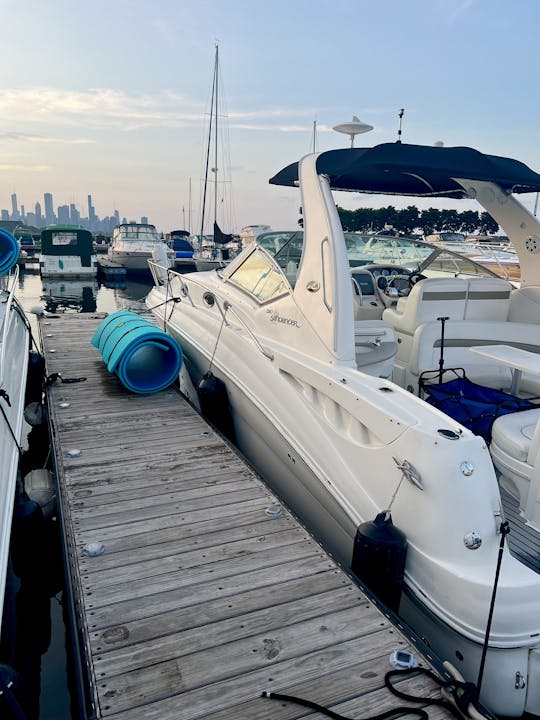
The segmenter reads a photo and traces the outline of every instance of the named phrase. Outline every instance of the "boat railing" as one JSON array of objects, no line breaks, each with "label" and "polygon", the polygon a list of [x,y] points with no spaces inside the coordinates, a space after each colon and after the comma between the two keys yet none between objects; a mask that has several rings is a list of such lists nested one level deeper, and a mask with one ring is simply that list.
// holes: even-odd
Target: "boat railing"
[{"label": "boat railing", "polygon": [[[207,291],[207,286],[194,278],[194,272],[188,275],[184,275],[170,268],[149,260],[148,262],[154,279],[157,285],[165,285],[164,274],[166,272],[167,285],[172,274],[177,277],[181,285],[183,296],[189,299],[193,305],[194,303],[189,291],[188,282],[200,287],[202,290]],[[226,317],[227,312],[232,313],[248,334],[264,356],[273,361],[274,356],[270,351],[265,348],[247,325],[241,316],[235,311],[233,306],[227,301],[223,301],[222,305],[214,295],[214,300],[219,310],[225,324],[228,324]]]},{"label": "boat railing", "polygon": [[9,274],[2,276],[1,281],[1,301],[7,305],[3,314],[2,324],[0,334],[0,389],[4,384],[5,360],[6,349],[8,345],[7,339],[10,331],[12,321],[11,319],[12,315],[11,310],[14,301],[16,288],[18,287],[19,271],[19,266],[16,264]]}]

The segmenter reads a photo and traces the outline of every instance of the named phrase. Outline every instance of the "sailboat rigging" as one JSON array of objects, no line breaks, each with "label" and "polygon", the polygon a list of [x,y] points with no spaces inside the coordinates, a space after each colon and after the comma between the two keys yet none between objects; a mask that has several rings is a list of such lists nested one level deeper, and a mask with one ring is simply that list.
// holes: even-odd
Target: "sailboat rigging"
[{"label": "sailboat rigging", "polygon": [[[213,232],[213,245],[225,245],[233,240],[232,234],[224,233],[219,226],[217,220],[218,198],[218,115],[219,99],[218,95],[219,77],[219,46],[216,45],[211,97],[210,115],[205,165],[204,187],[203,191],[200,234],[201,242],[204,236],[204,229],[209,181],[209,173],[212,172],[214,176],[213,182],[214,186],[214,209]],[[212,146],[212,137],[214,141],[213,145],[214,161],[213,167],[210,167],[210,162]],[[228,256],[221,259],[228,259]]]}]

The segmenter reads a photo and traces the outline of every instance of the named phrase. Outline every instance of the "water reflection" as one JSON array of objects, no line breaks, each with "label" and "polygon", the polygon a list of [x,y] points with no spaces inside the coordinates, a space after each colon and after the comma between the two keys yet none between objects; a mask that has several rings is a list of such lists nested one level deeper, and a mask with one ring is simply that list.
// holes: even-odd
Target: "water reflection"
[{"label": "water reflection", "polygon": [[87,279],[74,280],[42,279],[43,286],[41,299],[45,304],[45,309],[51,312],[61,312],[69,310],[75,310],[78,312],[95,312],[97,308],[97,295],[99,287],[97,280]]}]

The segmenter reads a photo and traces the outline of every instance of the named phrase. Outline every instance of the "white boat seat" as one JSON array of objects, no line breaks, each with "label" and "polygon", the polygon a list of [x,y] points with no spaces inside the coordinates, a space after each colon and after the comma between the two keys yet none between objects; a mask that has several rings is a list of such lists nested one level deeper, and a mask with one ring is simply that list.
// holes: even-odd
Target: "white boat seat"
[{"label": "white boat seat", "polygon": [[521,513],[529,524],[540,530],[540,504],[538,500],[540,492],[540,408],[499,416],[494,422],[492,428],[492,439],[490,450],[495,467],[499,471],[501,484],[518,499]]},{"label": "white boat seat", "polygon": [[392,374],[393,360],[397,351],[397,346],[393,328],[388,324],[380,320],[363,320],[355,322],[355,351],[357,367],[365,373],[381,377],[389,378]]},{"label": "white boat seat", "polygon": [[492,433],[492,440],[498,448],[517,460],[526,462],[528,460],[531,447],[531,442],[533,438],[538,420],[540,419],[540,408],[538,408],[505,415],[498,417],[493,424]]},{"label": "white boat seat", "polygon": [[386,308],[383,313],[383,319],[392,325],[397,332],[413,335],[416,328],[422,323],[435,320],[443,316],[452,319],[463,319],[467,297],[468,281],[461,278],[426,278],[415,284],[407,298],[400,298],[395,308]]},{"label": "white boat seat", "polygon": [[469,278],[467,297],[464,316],[464,320],[507,321],[510,305],[510,297],[513,287],[510,282],[502,278],[489,277]]}]

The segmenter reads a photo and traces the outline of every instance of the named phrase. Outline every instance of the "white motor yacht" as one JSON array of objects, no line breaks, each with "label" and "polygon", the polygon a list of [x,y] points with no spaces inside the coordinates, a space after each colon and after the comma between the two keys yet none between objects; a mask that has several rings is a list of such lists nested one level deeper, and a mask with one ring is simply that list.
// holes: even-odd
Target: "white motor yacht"
[{"label": "white motor yacht", "polygon": [[[0,275],[0,465],[1,469],[0,478],[0,618],[3,609],[9,554],[12,519],[19,469],[20,450],[23,432],[25,391],[28,367],[30,333],[28,321],[22,308],[15,295],[18,284],[19,267],[15,264]],[[4,241],[9,239],[7,231],[0,229],[0,244],[3,256]],[[16,245],[16,241],[13,237],[12,242]]]},{"label": "white motor yacht", "polygon": [[123,266],[128,274],[142,274],[149,273],[148,261],[152,259],[152,253],[159,247],[163,245],[163,249],[171,263],[175,260],[175,252],[163,242],[154,225],[138,223],[122,223],[114,229],[110,246],[108,250],[108,257],[113,261]]},{"label": "white motor yacht", "polygon": [[[407,544],[403,581],[396,610],[443,660],[447,660],[480,689],[480,701],[494,713],[507,716],[540,713],[540,407],[529,401],[528,409],[495,417],[488,438],[430,401],[429,377],[445,386],[459,370],[474,386],[530,398],[540,396],[540,222],[517,200],[517,193],[540,192],[540,175],[518,161],[487,155],[468,148],[426,147],[396,143],[311,154],[277,174],[270,183],[300,187],[304,230],[276,241],[262,235],[221,270],[181,275],[163,265],[152,264],[155,286],[145,300],[161,326],[182,344],[186,366],[195,385],[212,378],[224,388],[238,448],[343,565],[363,576],[364,528],[381,518],[405,534]],[[471,260],[444,248],[400,238],[344,235],[332,193],[332,189],[395,195],[476,199],[510,238],[522,264],[519,288]]]}]

